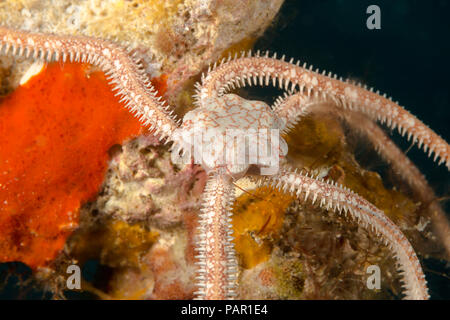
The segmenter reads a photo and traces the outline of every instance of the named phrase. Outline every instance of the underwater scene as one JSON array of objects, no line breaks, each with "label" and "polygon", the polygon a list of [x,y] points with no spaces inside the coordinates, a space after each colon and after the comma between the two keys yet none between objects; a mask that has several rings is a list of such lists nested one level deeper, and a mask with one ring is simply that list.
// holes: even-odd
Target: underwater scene
[{"label": "underwater scene", "polygon": [[53,3],[41,0],[0,0],[0,300],[381,300],[450,300],[450,82],[449,1],[233,0],[61,0]]}]

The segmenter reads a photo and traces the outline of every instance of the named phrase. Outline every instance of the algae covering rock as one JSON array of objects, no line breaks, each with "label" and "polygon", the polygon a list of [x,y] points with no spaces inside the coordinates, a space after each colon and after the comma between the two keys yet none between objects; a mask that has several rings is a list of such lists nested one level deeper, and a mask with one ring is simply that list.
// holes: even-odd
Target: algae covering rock
[{"label": "algae covering rock", "polygon": [[[19,1],[0,1],[0,20],[2,25],[32,31],[51,32],[60,34],[85,35],[114,40],[127,46],[136,49],[145,64],[148,73],[154,77],[164,74],[168,75],[168,99],[175,101],[174,93],[181,90],[189,78],[195,76],[208,65],[215,62],[226,50],[233,46],[237,49],[248,49],[256,39],[270,24],[282,5],[283,0],[246,0],[237,2],[233,0],[220,1],[212,0],[156,0],[152,1],[136,0],[113,0],[105,1],[63,0],[50,3],[44,0],[31,0]],[[18,85],[15,76],[11,87]]]}]

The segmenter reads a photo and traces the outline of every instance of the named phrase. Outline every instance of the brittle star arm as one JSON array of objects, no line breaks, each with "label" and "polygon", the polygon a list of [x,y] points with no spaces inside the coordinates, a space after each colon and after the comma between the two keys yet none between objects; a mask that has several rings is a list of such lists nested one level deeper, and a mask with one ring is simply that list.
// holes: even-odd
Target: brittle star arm
[{"label": "brittle star arm", "polygon": [[288,133],[302,117],[314,112],[323,105],[328,105],[331,100],[327,100],[322,97],[309,97],[300,93],[295,93],[290,95],[286,93],[284,95],[277,98],[271,108],[277,117],[281,120],[284,125],[282,132],[284,134]]},{"label": "brittle star arm", "polygon": [[278,83],[280,87],[291,92],[297,90],[309,97],[319,97],[333,100],[337,106],[347,109],[360,111],[374,119],[386,123],[393,130],[396,126],[402,135],[407,134],[409,140],[412,136],[414,142],[418,142],[419,148],[423,147],[430,157],[434,153],[434,160],[440,159],[439,164],[444,163],[450,171],[450,147],[447,142],[414,116],[387,97],[364,87],[352,84],[329,74],[325,76],[325,72],[312,71],[312,66],[306,70],[306,63],[301,68],[298,63],[293,65],[293,59],[287,63],[282,56],[281,60],[276,59],[276,55],[269,57],[267,53],[264,57],[258,53],[254,57],[249,54],[238,59],[230,60],[212,68],[207,75],[202,77],[202,82],[197,89],[197,104],[201,105],[204,98],[222,95],[231,88],[248,85],[268,85],[271,79],[274,86]]},{"label": "brittle star arm", "polygon": [[450,227],[445,214],[441,207],[436,201],[436,196],[424,177],[419,170],[405,154],[395,144],[384,132],[379,126],[364,115],[358,111],[354,111],[338,109],[331,103],[321,98],[310,98],[298,93],[292,95],[278,98],[274,104],[273,109],[277,116],[286,123],[286,127],[285,132],[291,128],[298,120],[302,116],[308,113],[332,113],[342,118],[353,128],[364,134],[380,155],[384,159],[392,166],[394,170],[409,186],[415,195],[422,201],[429,204],[428,211],[430,214],[433,227],[441,240],[447,255],[450,257]]},{"label": "brittle star arm", "polygon": [[356,129],[366,136],[383,159],[392,166],[393,170],[408,184],[414,194],[423,202],[428,206],[427,211],[430,215],[433,228],[436,232],[442,243],[446,252],[448,258],[450,258],[450,227],[444,211],[437,201],[437,197],[424,176],[405,154],[395,144],[385,133],[381,128],[368,118],[361,114],[353,112],[345,112],[343,115],[345,120],[351,127]]},{"label": "brittle star arm", "polygon": [[173,131],[178,127],[178,123],[172,113],[157,95],[157,91],[153,88],[141,64],[135,58],[131,57],[124,48],[107,40],[103,40],[90,37],[72,36],[63,36],[41,33],[33,33],[15,30],[0,26],[0,52],[7,54],[11,49],[14,56],[20,56],[31,57],[35,59],[42,59],[48,62],[55,61],[70,61],[88,63],[98,66],[105,72],[110,84],[115,85],[114,89],[121,98],[121,102],[125,101],[128,109],[145,125],[162,139],[170,137]]},{"label": "brittle star arm", "polygon": [[397,226],[385,216],[385,214],[370,203],[357,195],[350,190],[342,186],[309,176],[300,172],[282,171],[275,176],[267,177],[259,182],[263,184],[267,184],[279,189],[283,192],[288,192],[294,194],[300,199],[306,202],[309,198],[313,204],[318,201],[320,206],[328,210],[333,210],[339,213],[343,212],[353,218],[363,227],[368,230],[372,229],[385,243],[395,254],[405,290],[405,299],[428,299],[429,296],[425,278],[419,261],[410,243]]},{"label": "brittle star arm", "polygon": [[234,247],[232,242],[231,207],[234,200],[234,186],[229,175],[219,171],[211,172],[205,188],[203,201],[197,233],[196,257],[198,260],[196,263],[198,267],[196,281],[198,289],[195,293],[196,299],[213,300],[219,300],[230,299],[236,296],[236,289],[237,285],[236,281],[237,269]]}]

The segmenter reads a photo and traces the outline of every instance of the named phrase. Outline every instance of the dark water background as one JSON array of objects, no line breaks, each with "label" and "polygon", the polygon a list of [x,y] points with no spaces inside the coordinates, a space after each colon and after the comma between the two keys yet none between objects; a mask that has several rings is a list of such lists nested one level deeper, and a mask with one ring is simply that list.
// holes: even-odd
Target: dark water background
[{"label": "dark water background", "polygon": [[[292,57],[322,70],[331,71],[339,76],[354,79],[387,94],[430,127],[448,142],[450,139],[450,1],[437,1],[387,0],[383,1],[319,0],[287,0],[284,5],[276,22],[256,44],[255,49],[275,51],[280,56],[284,53],[288,59]],[[414,146],[408,153],[432,184],[439,195],[450,195],[450,176],[444,166],[438,166],[421,151]],[[381,10],[381,30],[369,30],[366,26],[366,20],[369,16],[365,9],[371,4],[377,4]],[[396,132],[393,137],[405,150],[411,145]]]},{"label": "dark water background", "polygon": [[[386,93],[442,136],[446,141],[450,141],[450,18],[450,1],[443,0],[437,1],[387,0],[383,1],[319,0],[287,0],[273,25],[255,45],[255,49],[275,51],[286,56],[295,58],[344,77],[352,78]],[[25,265],[18,263],[0,264],[0,281],[7,283],[6,288],[0,291],[0,299],[43,299],[52,297],[38,290],[31,284],[20,290],[16,285],[19,278],[29,279],[31,272]],[[420,151],[414,147],[407,153],[426,176],[438,195],[443,196],[450,196],[450,176],[446,168],[442,166],[438,167]],[[426,258],[423,263],[431,294],[431,299],[450,299],[449,266],[442,262]],[[368,30],[366,26],[366,8],[373,3],[381,8],[381,30]],[[84,279],[91,280],[98,267],[98,263],[94,261],[83,270]],[[410,145],[396,133],[392,137],[405,151]],[[66,292],[68,298],[82,299],[91,298],[88,294],[79,294],[75,292]],[[277,91],[265,88],[262,94],[272,98]],[[377,162],[370,164],[376,169],[383,164]],[[12,277],[8,280],[4,279],[8,273]],[[447,200],[446,213],[450,209]]]}]

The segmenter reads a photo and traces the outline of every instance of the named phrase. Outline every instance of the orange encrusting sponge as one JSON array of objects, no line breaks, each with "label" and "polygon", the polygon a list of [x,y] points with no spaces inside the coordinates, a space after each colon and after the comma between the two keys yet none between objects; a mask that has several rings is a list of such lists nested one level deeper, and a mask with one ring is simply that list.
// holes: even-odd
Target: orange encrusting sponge
[{"label": "orange encrusting sponge", "polygon": [[91,71],[89,65],[65,63],[62,67],[58,64],[47,65],[46,69],[0,102],[0,262],[21,261],[33,268],[44,266],[55,257],[63,247],[66,239],[78,224],[79,209],[81,205],[95,196],[104,178],[107,168],[109,148],[139,134],[142,130],[140,124],[115,97],[103,74],[97,71]]}]

